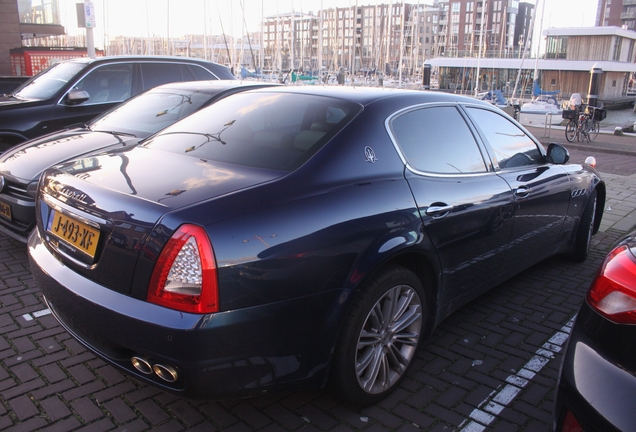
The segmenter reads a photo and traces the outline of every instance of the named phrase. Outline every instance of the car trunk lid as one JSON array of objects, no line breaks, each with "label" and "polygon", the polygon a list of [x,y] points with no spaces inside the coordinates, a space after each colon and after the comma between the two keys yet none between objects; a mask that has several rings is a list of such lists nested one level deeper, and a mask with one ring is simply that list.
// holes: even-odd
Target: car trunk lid
[{"label": "car trunk lid", "polygon": [[[138,147],[129,151],[111,152],[70,162],[44,172],[40,186],[40,199],[38,203],[38,227],[45,241],[68,266],[98,283],[118,292],[129,294],[138,257],[158,221],[170,211],[268,182],[285,173],[218,163],[188,156]],[[164,243],[153,238],[153,250],[158,254],[150,258],[155,261]]]}]

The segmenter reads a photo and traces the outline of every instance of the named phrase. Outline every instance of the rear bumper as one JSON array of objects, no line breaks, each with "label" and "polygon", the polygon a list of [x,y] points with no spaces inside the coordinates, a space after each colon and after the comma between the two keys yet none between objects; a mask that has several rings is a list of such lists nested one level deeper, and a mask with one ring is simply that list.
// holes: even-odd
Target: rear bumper
[{"label": "rear bumper", "polygon": [[[29,239],[29,255],[32,272],[55,316],[70,333],[99,356],[139,379],[181,396],[194,399],[225,399],[272,391],[322,387],[326,379],[331,352],[337,336],[341,312],[349,297],[346,291],[339,290],[326,292],[303,298],[238,310],[206,315],[189,314],[175,311],[126,296],[89,281],[60,263],[41,242],[36,229]],[[179,378],[174,383],[167,383],[153,374],[143,374],[132,366],[131,359],[135,355],[155,364],[169,365],[177,370]]]},{"label": "rear bumper", "polygon": [[[585,431],[617,431],[634,430],[636,420],[636,377],[605,356],[591,339],[585,335],[578,321],[571,336],[565,356],[555,401],[554,426],[555,431],[560,431],[565,414],[569,409]],[[580,313],[578,320],[582,319]]]}]

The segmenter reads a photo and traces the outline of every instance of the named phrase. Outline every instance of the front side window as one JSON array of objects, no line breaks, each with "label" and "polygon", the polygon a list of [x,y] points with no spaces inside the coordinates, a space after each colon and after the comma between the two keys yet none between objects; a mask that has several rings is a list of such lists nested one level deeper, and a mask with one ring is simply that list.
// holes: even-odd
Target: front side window
[{"label": "front side window", "polygon": [[85,90],[89,95],[89,99],[87,103],[103,103],[123,101],[129,99],[131,95],[132,79],[132,64],[124,63],[119,63],[99,67],[89,72],[73,89]]},{"label": "front side window", "polygon": [[474,120],[476,126],[484,137],[494,152],[494,157],[500,169],[515,168],[522,166],[535,165],[543,163],[543,159],[542,154],[536,144],[526,133],[513,123],[501,115],[489,110],[477,108],[466,108],[470,115]]},{"label": "front side window", "polygon": [[235,94],[199,111],[167,128],[142,145],[150,148],[187,155],[201,159],[274,170],[292,171],[300,166],[321,148],[353,118],[362,108],[357,104],[326,97],[279,93],[260,92]]},{"label": "front side window", "polygon": [[419,171],[430,173],[445,174],[461,174],[484,173],[487,169],[480,151],[474,137],[464,119],[455,106],[439,106],[415,109],[396,116],[390,123],[391,130],[402,153],[410,166]]}]

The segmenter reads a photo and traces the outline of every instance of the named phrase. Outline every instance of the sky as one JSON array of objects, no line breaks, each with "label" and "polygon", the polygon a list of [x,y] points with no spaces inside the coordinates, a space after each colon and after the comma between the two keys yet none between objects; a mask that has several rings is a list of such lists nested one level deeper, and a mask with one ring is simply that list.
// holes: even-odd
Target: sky
[{"label": "sky", "polygon": [[[251,32],[260,30],[261,18],[291,11],[316,12],[322,9],[347,6],[398,3],[390,0],[212,0],[93,0],[97,22],[94,32],[96,48],[103,48],[103,41],[107,38],[121,35],[146,37],[154,35],[176,37],[188,34],[229,34],[237,36],[244,34],[244,28]],[[594,26],[598,0],[526,0],[531,3],[545,4],[542,28],[557,27],[583,27]],[[60,0],[61,16],[62,22],[69,34],[77,34],[82,31],[76,27],[75,3],[82,0]],[[539,7],[534,30],[539,33],[542,7]],[[419,0],[421,4],[431,4],[433,0]],[[408,3],[417,4],[418,0],[410,0]]]}]

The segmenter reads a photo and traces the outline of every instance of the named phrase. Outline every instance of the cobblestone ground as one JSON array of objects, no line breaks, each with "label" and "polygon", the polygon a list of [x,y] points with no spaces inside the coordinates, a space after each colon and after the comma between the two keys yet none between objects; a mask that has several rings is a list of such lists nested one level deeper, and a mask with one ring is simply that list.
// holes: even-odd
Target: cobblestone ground
[{"label": "cobblestone ground", "polygon": [[[612,242],[625,230],[610,228],[594,236],[591,255],[585,263],[577,264],[564,257],[555,257],[537,265],[475,300],[446,319],[420,351],[411,374],[393,395],[378,405],[360,410],[340,402],[336,396],[317,391],[278,394],[244,400],[191,402],[162,392],[125,376],[89,352],[66,333],[48,311],[29,271],[25,245],[0,235],[0,429],[10,431],[137,430],[175,431],[180,430],[223,431],[343,431],[347,430],[382,431],[438,430],[551,431],[553,398],[567,326],[576,313],[591,279]],[[620,193],[612,193],[613,201],[620,202]]]}]

